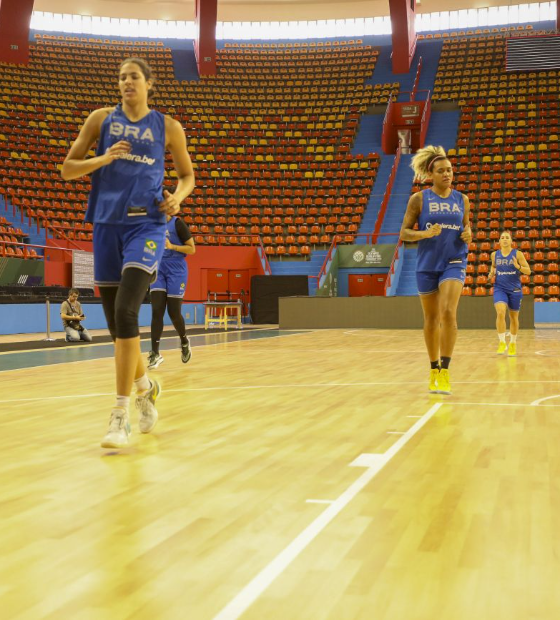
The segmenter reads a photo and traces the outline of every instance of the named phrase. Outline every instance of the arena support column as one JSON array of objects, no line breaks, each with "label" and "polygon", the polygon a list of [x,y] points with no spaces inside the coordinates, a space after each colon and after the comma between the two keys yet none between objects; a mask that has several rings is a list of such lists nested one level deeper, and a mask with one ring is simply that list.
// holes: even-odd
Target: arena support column
[{"label": "arena support column", "polygon": [[416,48],[415,13],[416,0],[389,0],[392,29],[392,63],[393,73],[408,73],[410,69]]},{"label": "arena support column", "polygon": [[29,60],[29,33],[31,17],[35,0],[0,0],[0,61],[9,63],[22,64],[27,64]]},{"label": "arena support column", "polygon": [[196,30],[195,53],[199,75],[216,75],[217,71],[216,66],[216,35],[217,13],[217,4],[218,0],[195,0],[195,22]]}]

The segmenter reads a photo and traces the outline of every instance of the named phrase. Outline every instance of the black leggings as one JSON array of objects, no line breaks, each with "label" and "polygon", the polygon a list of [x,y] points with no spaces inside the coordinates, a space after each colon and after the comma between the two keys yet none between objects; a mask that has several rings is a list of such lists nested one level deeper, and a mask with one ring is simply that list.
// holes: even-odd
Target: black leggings
[{"label": "black leggings", "polygon": [[106,318],[109,330],[113,340],[117,338],[127,339],[139,336],[138,316],[141,305],[145,297],[153,275],[137,268],[129,267],[124,270],[120,283],[116,286],[100,286],[100,291],[104,313]]},{"label": "black leggings", "polygon": [[152,308],[151,334],[152,346],[152,351],[159,353],[159,344],[163,330],[163,324],[165,311],[167,306],[168,314],[180,338],[183,340],[186,332],[186,328],[184,320],[182,316],[182,298],[168,297],[166,291],[152,291],[150,295]]}]

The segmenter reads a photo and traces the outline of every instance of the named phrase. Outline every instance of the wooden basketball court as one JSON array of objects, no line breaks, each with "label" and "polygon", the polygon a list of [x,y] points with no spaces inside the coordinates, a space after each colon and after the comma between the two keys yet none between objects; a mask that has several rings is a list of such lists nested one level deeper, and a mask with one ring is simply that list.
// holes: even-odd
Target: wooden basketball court
[{"label": "wooden basketball court", "polygon": [[519,358],[497,357],[494,331],[461,331],[451,369],[453,396],[427,394],[428,367],[421,331],[367,330],[282,331],[265,329],[239,333],[193,336],[193,361],[183,366],[175,337],[161,343],[165,362],[154,373],[163,383],[159,423],[151,436],[134,433],[131,447],[118,453],[99,448],[113,402],[112,344],[0,354],[3,405],[0,415],[2,454],[0,510],[0,617],[13,619],[264,620],[435,620],[551,619],[560,617],[560,444],[560,334],[557,330],[525,331],[518,337]]}]

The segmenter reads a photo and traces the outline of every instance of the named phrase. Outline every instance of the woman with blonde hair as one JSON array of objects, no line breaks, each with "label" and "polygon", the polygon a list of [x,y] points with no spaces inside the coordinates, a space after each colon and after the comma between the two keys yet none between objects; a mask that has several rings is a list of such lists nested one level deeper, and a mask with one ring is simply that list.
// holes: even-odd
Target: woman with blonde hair
[{"label": "woman with blonde hair", "polygon": [[409,200],[399,236],[405,242],[418,243],[418,250],[416,270],[418,288],[424,316],[424,336],[431,367],[430,372],[429,391],[433,393],[451,394],[449,367],[457,335],[457,309],[466,274],[467,247],[472,238],[469,222],[470,203],[468,197],[452,188],[453,172],[451,163],[442,147],[428,146],[418,150],[412,159],[411,166],[419,180],[432,182],[432,187],[413,194]]}]

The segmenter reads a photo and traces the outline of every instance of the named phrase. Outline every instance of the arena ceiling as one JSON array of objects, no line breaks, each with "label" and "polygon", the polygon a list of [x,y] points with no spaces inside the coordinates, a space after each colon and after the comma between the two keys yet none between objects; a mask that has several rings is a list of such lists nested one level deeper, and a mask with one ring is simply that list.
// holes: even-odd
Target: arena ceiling
[{"label": "arena ceiling", "polygon": [[[337,19],[384,16],[389,14],[389,0],[218,0],[218,21],[275,21]],[[35,0],[34,7],[36,11],[128,18],[178,20],[190,21],[194,19],[195,0]],[[520,4],[531,0],[447,0],[444,7],[440,0],[422,0],[418,3],[417,12],[424,13],[516,4]]]}]

